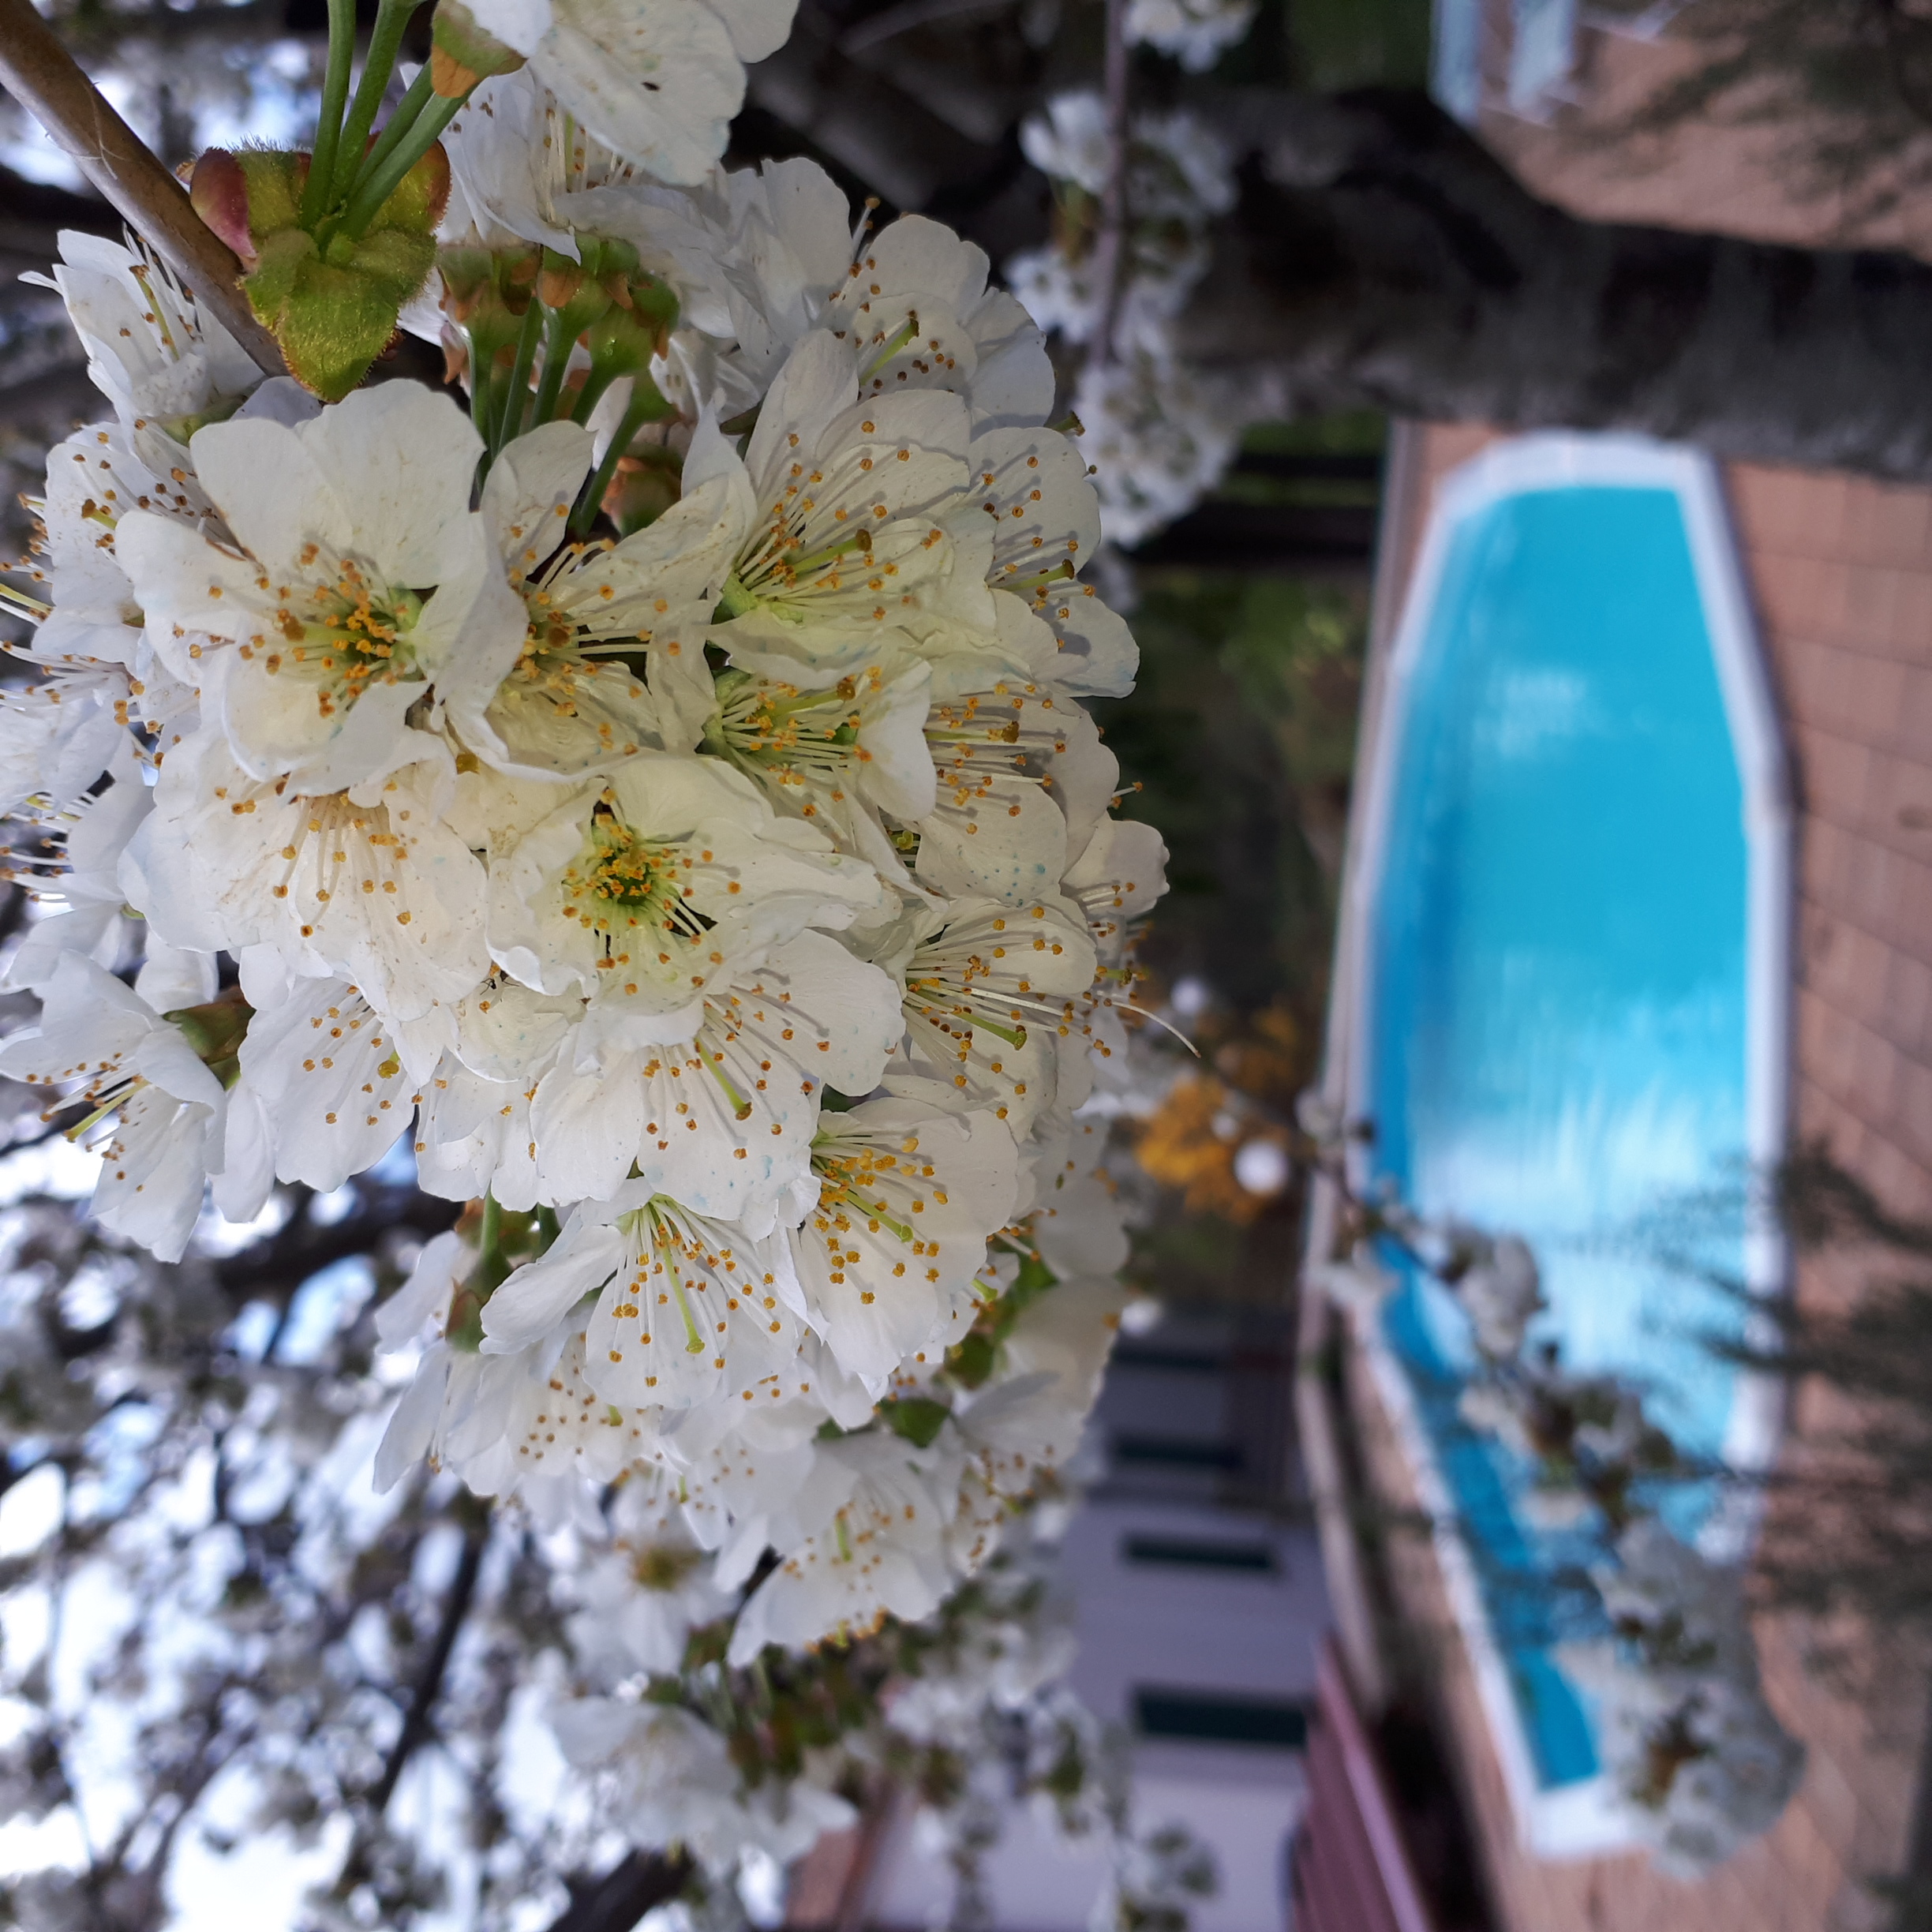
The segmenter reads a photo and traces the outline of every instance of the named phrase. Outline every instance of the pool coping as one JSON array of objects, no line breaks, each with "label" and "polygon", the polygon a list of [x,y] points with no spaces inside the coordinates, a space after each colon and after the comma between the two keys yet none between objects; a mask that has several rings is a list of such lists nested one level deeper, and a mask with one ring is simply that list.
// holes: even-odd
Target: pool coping
[{"label": "pool coping", "polygon": [[[1423,534],[1392,632],[1370,668],[1357,797],[1338,925],[1335,986],[1324,1090],[1358,1114],[1367,1065],[1368,1000],[1362,996],[1365,943],[1386,852],[1398,746],[1411,687],[1455,528],[1468,518],[1511,496],[1574,484],[1670,489],[1680,504],[1742,788],[1747,851],[1745,1125],[1747,1155],[1760,1173],[1774,1167],[1787,1147],[1790,1076],[1792,800],[1781,725],[1717,463],[1698,451],[1641,437],[1556,432],[1531,434],[1491,445],[1443,476],[1425,515]],[[1351,1324],[1364,1365],[1413,1477],[1447,1598],[1469,1659],[1521,1843],[1538,1857],[1582,1858],[1628,1847],[1636,1840],[1605,1777],[1544,1789],[1447,1488],[1409,1382],[1374,1316]],[[1774,1377],[1740,1375],[1725,1437],[1726,1461],[1745,1473],[1769,1470],[1783,1430],[1783,1390]],[[1761,1213],[1747,1227],[1744,1263],[1748,1288],[1769,1298],[1785,1290],[1789,1261],[1774,1221]],[[1710,1556],[1741,1559],[1755,1535],[1756,1495],[1747,1485],[1700,1539]]]}]

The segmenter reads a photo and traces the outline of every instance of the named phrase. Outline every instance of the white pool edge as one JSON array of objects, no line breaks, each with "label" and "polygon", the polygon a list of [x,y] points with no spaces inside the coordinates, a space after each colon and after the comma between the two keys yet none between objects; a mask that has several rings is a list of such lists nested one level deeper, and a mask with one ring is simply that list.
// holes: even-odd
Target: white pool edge
[{"label": "white pool edge", "polygon": [[[1357,769],[1364,799],[1357,848],[1349,854],[1336,954],[1347,965],[1346,1010],[1331,1042],[1343,1055],[1342,1090],[1352,1118],[1365,1114],[1370,1015],[1362,984],[1368,926],[1384,865],[1400,739],[1408,720],[1411,686],[1456,526],[1503,500],[1537,490],[1577,484],[1671,489],[1680,502],[1741,781],[1747,855],[1745,1129],[1747,1155],[1758,1174],[1769,1175],[1784,1157],[1788,1140],[1792,934],[1790,784],[1780,721],[1717,466],[1701,452],[1640,437],[1544,432],[1492,445],[1447,474],[1438,485],[1380,681],[1371,737]],[[1636,1840],[1604,1777],[1551,1790],[1539,1785],[1532,1750],[1449,1489],[1421,1420],[1412,1387],[1373,1316],[1353,1324],[1366,1368],[1413,1477],[1451,1608],[1468,1656],[1522,1846],[1538,1858],[1575,1858],[1626,1848]],[[1724,1437],[1726,1462],[1746,1474],[1769,1472],[1783,1428],[1782,1386],[1775,1377],[1740,1376]],[[1745,1285],[1754,1295],[1770,1298],[1785,1289],[1789,1258],[1773,1216],[1758,1211],[1746,1230]],[[1741,1558],[1754,1536],[1759,1509],[1748,1489],[1706,1531],[1703,1546],[1713,1557]],[[1356,1180],[1365,1179],[1366,1150],[1360,1151]],[[1768,1342],[1769,1324],[1760,1324],[1751,1339]]]}]

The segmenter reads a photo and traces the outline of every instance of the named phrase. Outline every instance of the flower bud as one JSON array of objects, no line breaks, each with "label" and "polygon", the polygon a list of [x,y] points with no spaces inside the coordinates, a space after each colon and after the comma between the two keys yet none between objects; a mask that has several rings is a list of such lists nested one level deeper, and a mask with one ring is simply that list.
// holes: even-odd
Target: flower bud
[{"label": "flower bud", "polygon": [[194,162],[189,186],[190,201],[200,219],[238,256],[245,270],[252,271],[259,264],[259,256],[249,230],[248,182],[242,163],[234,154],[223,148],[210,148]]},{"label": "flower bud", "polygon": [[676,452],[654,444],[635,449],[621,457],[600,506],[623,537],[654,522],[679,500],[681,492],[682,459]]}]

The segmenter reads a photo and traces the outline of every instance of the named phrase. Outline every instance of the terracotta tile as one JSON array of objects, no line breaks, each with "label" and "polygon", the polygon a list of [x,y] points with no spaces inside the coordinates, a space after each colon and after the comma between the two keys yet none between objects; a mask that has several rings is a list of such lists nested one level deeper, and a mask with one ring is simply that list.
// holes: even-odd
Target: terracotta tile
[{"label": "terracotta tile", "polygon": [[1815,620],[1821,605],[1820,589],[1827,578],[1814,560],[1780,549],[1750,552],[1747,564],[1747,573],[1760,620],[1774,633],[1788,634],[1815,627]]},{"label": "terracotta tile", "polygon": [[1844,1017],[1867,1028],[1883,1033],[1890,976],[1891,950],[1884,942],[1851,926],[1843,926],[1818,971],[1807,974],[1807,987]]},{"label": "terracotta tile", "polygon": [[1900,1151],[1919,1162],[1932,1162],[1932,1065],[1898,1061],[1892,1092],[1891,1118]]},{"label": "terracotta tile", "polygon": [[1907,569],[1923,564],[1932,549],[1932,491],[1913,486],[1874,484],[1855,487],[1852,500],[1852,522],[1860,555],[1876,562]]},{"label": "terracotta tile", "polygon": [[1932,1055],[1932,965],[1901,950],[1890,953],[1882,1029],[1908,1054],[1923,1059]]},{"label": "terracotta tile", "polygon": [[1864,1154],[1859,1172],[1876,1195],[1896,1212],[1923,1219],[1932,1215],[1932,1159],[1916,1159],[1888,1138],[1876,1141]]},{"label": "terracotta tile", "polygon": [[1740,1878],[1767,1932],[1788,1927],[1790,1932],[1814,1932],[1844,1880],[1844,1866],[1811,1822],[1801,1797],[1790,1807],[1765,1844],[1762,1855],[1754,1855],[1757,1848],[1748,1848],[1736,1861]]},{"label": "terracotta tile", "polygon": [[1847,567],[1844,585],[1844,619],[1847,638],[1863,651],[1873,652],[1883,649],[1889,642],[1893,582],[1891,572],[1867,565]]},{"label": "terracotta tile", "polygon": [[1904,743],[1870,753],[1866,769],[1863,796],[1864,825],[1874,837],[1911,857],[1932,863],[1932,761],[1928,761],[1927,749]]},{"label": "terracotta tile", "polygon": [[1917,749],[1922,756],[1926,747],[1932,745],[1932,667],[1914,665],[1905,669],[1896,724],[1896,742],[1907,749]]},{"label": "terracotta tile", "polygon": [[1728,465],[1724,478],[1735,532],[1745,546],[1758,553],[1778,549],[1802,528],[1803,486],[1792,472],[1747,463]]},{"label": "terracotta tile", "polygon": [[1854,862],[1865,870],[1863,889],[1874,894],[1871,929],[1924,957],[1932,957],[1932,866],[1909,852],[1872,841]]},{"label": "terracotta tile", "polygon": [[1887,570],[1886,613],[1881,640],[1887,652],[1908,661],[1923,658],[1928,641],[1932,639],[1932,578],[1923,567],[1893,567]]},{"label": "terracotta tile", "polygon": [[1848,653],[1840,667],[1842,681],[1837,686],[1837,714],[1844,719],[1851,735],[1868,747],[1887,747],[1896,742],[1907,682],[1907,666],[1865,654],[1852,659]]},{"label": "terracotta tile", "polygon": [[1855,1837],[1859,1809],[1858,1797],[1833,1756],[1814,1746],[1809,1753],[1803,1791],[1811,1825],[1830,1849],[1834,1859],[1841,1864]]},{"label": "terracotta tile", "polygon": [[1894,1047],[1878,1035],[1855,1024],[1849,1074],[1852,1108],[1870,1125],[1882,1132],[1893,1126],[1901,1097],[1903,1077],[1910,1070]]},{"label": "terracotta tile", "polygon": [[1869,844],[1853,831],[1833,826],[1822,818],[1810,817],[1804,826],[1806,838],[1801,853],[1801,882],[1806,900],[1839,925],[1863,931],[1871,924],[1878,897],[1869,875],[1875,863]]},{"label": "terracotta tile", "polygon": [[1806,781],[1804,796],[1808,808],[1844,825],[1857,826],[1863,822],[1877,754],[1866,742],[1815,728],[1806,733],[1803,743],[1803,768]]}]

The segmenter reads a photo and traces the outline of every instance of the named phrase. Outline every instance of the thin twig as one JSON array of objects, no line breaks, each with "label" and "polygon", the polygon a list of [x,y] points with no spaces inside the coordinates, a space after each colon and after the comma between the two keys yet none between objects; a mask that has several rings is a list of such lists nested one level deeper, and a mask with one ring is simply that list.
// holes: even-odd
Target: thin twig
[{"label": "thin twig", "polygon": [[1114,339],[1124,290],[1127,215],[1126,189],[1129,163],[1130,65],[1125,31],[1126,0],[1106,0],[1104,83],[1110,170],[1103,192],[1100,219],[1095,253],[1095,284],[1102,305],[1099,325],[1088,354],[1091,364],[1103,369],[1114,360]]},{"label": "thin twig", "polygon": [[473,1601],[489,1536],[489,1518],[486,1510],[480,1510],[468,1526],[456,1572],[445,1600],[443,1615],[432,1646],[414,1687],[409,1706],[380,1779],[367,1799],[370,1819],[381,1819],[401,1775],[414,1751],[429,1738],[434,1708],[440,1698],[451,1656]]},{"label": "thin twig", "polygon": [[548,1927],[548,1932],[630,1932],[648,1911],[679,1896],[692,1873],[688,1855],[634,1848],[605,1877],[580,1889],[573,1885],[573,1903]]},{"label": "thin twig", "polygon": [[0,0],[0,82],[36,117],[98,189],[267,374],[283,374],[286,367],[271,335],[256,321],[238,286],[242,265],[194,212],[185,190],[103,97],[28,0]]}]

